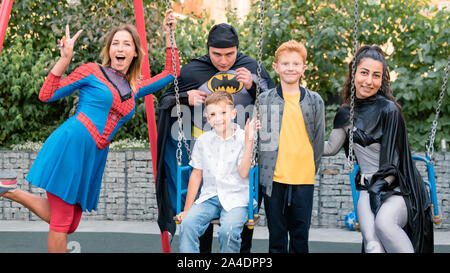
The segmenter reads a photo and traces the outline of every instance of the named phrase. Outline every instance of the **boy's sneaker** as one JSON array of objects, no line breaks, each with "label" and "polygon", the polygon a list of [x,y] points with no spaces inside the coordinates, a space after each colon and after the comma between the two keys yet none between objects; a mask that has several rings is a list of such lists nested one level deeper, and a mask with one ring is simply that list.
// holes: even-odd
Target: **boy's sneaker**
[{"label": "boy's sneaker", "polygon": [[14,192],[17,188],[17,176],[16,172],[12,171],[0,171],[0,195],[1,195],[6,192]]}]

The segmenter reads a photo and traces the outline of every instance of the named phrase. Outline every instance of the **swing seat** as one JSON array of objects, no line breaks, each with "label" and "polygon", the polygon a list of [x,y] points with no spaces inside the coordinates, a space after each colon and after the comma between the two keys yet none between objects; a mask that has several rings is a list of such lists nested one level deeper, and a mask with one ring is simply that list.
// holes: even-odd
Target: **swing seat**
[{"label": "swing seat", "polygon": [[440,214],[439,215],[439,210],[437,196],[436,184],[434,166],[433,162],[432,162],[428,156],[427,154],[425,158],[415,155],[411,156],[415,160],[421,161],[426,163],[427,171],[427,176],[428,180],[424,180],[424,183],[428,186],[430,193],[431,204],[433,212],[433,221],[436,225],[440,225],[442,221],[442,218]]},{"label": "swing seat", "polygon": [[358,164],[354,164],[353,170],[354,171],[349,174],[350,178],[350,180],[352,195],[353,202],[354,212],[353,230],[360,231],[359,226],[359,224],[357,216],[357,205],[359,198],[359,192],[356,188],[356,183],[355,178],[360,168]]},{"label": "swing seat", "polygon": [[[428,186],[430,195],[431,202],[431,206],[433,211],[433,221],[436,226],[440,225],[442,221],[442,217],[439,213],[439,209],[437,197],[436,185],[435,178],[434,165],[431,161],[428,156],[424,157],[413,155],[411,159],[416,160],[426,163],[427,169],[427,174],[428,180],[424,180],[424,183]],[[357,210],[357,203],[359,199],[359,192],[356,188],[356,183],[355,179],[356,175],[360,169],[358,164],[354,164],[353,172],[349,173],[352,195],[354,209],[355,213]],[[355,219],[353,224],[353,228],[359,232],[359,225],[356,213],[355,214]]]},{"label": "swing seat", "polygon": [[[249,193],[249,210],[248,219],[245,225],[248,229],[253,229],[255,225],[259,222],[260,218],[258,214],[258,206],[257,204],[254,208],[253,203],[253,199],[258,204],[258,189],[259,179],[258,181],[259,173],[259,167],[257,166],[250,168],[249,173],[249,182],[250,186]],[[188,165],[189,166],[185,166],[177,165],[177,175],[176,194],[177,192],[176,201],[176,214],[178,215],[181,211],[181,199],[182,195],[187,193],[187,188],[183,189],[181,183],[182,172],[189,172],[189,177],[192,171],[192,167]],[[211,220],[211,224],[220,224],[220,218],[215,219]],[[182,224],[175,216],[173,219],[177,224]]]}]

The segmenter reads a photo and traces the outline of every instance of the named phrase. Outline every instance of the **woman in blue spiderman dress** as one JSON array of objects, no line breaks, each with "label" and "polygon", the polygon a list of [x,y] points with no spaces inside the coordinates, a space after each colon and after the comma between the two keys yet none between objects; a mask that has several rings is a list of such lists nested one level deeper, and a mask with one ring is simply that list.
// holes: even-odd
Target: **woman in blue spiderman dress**
[{"label": "woman in blue spiderman dress", "polygon": [[[111,31],[106,38],[106,44],[101,52],[102,65],[94,63],[83,64],[62,80],[62,77],[72,58],[74,44],[83,30],[79,30],[71,39],[68,25],[66,28],[66,39],[59,41],[61,56],[48,75],[39,93],[39,99],[44,102],[52,102],[79,90],[79,103],[75,114],[54,131],[44,143],[26,178],[33,185],[47,190],[47,198],[31,194],[9,185],[7,190],[0,189],[0,195],[24,205],[49,224],[48,243],[48,252],[67,252],[67,235],[75,231],[79,223],[82,212],[96,210],[110,142],[119,128],[134,115],[136,100],[159,90],[175,80],[173,75],[172,51],[170,43],[169,25],[175,26],[177,22],[171,10],[167,10],[164,27],[166,34],[166,56],[165,71],[147,80],[139,80],[144,54],[136,28],[131,25],[122,25]],[[174,48],[176,64],[176,69],[179,70],[178,50]]]}]

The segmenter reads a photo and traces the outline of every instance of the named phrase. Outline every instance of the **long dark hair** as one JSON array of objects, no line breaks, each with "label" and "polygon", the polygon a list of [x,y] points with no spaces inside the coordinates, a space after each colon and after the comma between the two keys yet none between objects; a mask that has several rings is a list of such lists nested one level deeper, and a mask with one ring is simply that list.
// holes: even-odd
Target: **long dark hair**
[{"label": "long dark hair", "polygon": [[[381,48],[377,45],[370,46],[366,45],[359,48],[356,54],[355,63],[356,61],[356,67],[358,67],[362,59],[366,58],[370,58],[377,61],[382,62],[383,68],[382,83],[377,93],[381,95],[394,102],[401,111],[401,106],[397,102],[393,96],[390,84],[390,75],[388,66],[385,59],[384,54]],[[352,81],[352,70],[353,60],[349,63],[349,67],[347,79],[341,91],[341,95],[344,101],[344,104],[348,105],[350,104]]]}]

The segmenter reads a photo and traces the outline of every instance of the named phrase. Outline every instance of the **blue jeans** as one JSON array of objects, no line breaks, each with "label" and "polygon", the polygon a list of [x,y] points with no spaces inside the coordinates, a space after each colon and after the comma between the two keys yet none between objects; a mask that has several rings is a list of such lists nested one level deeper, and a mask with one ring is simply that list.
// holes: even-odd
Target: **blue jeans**
[{"label": "blue jeans", "polygon": [[239,253],[241,245],[241,233],[248,218],[248,207],[236,207],[227,212],[221,205],[217,195],[199,204],[193,204],[183,220],[180,227],[180,234],[179,249],[180,253],[199,253],[199,238],[205,231],[209,225],[211,220],[215,219],[220,217],[220,226],[218,232],[218,240],[221,253]]}]

